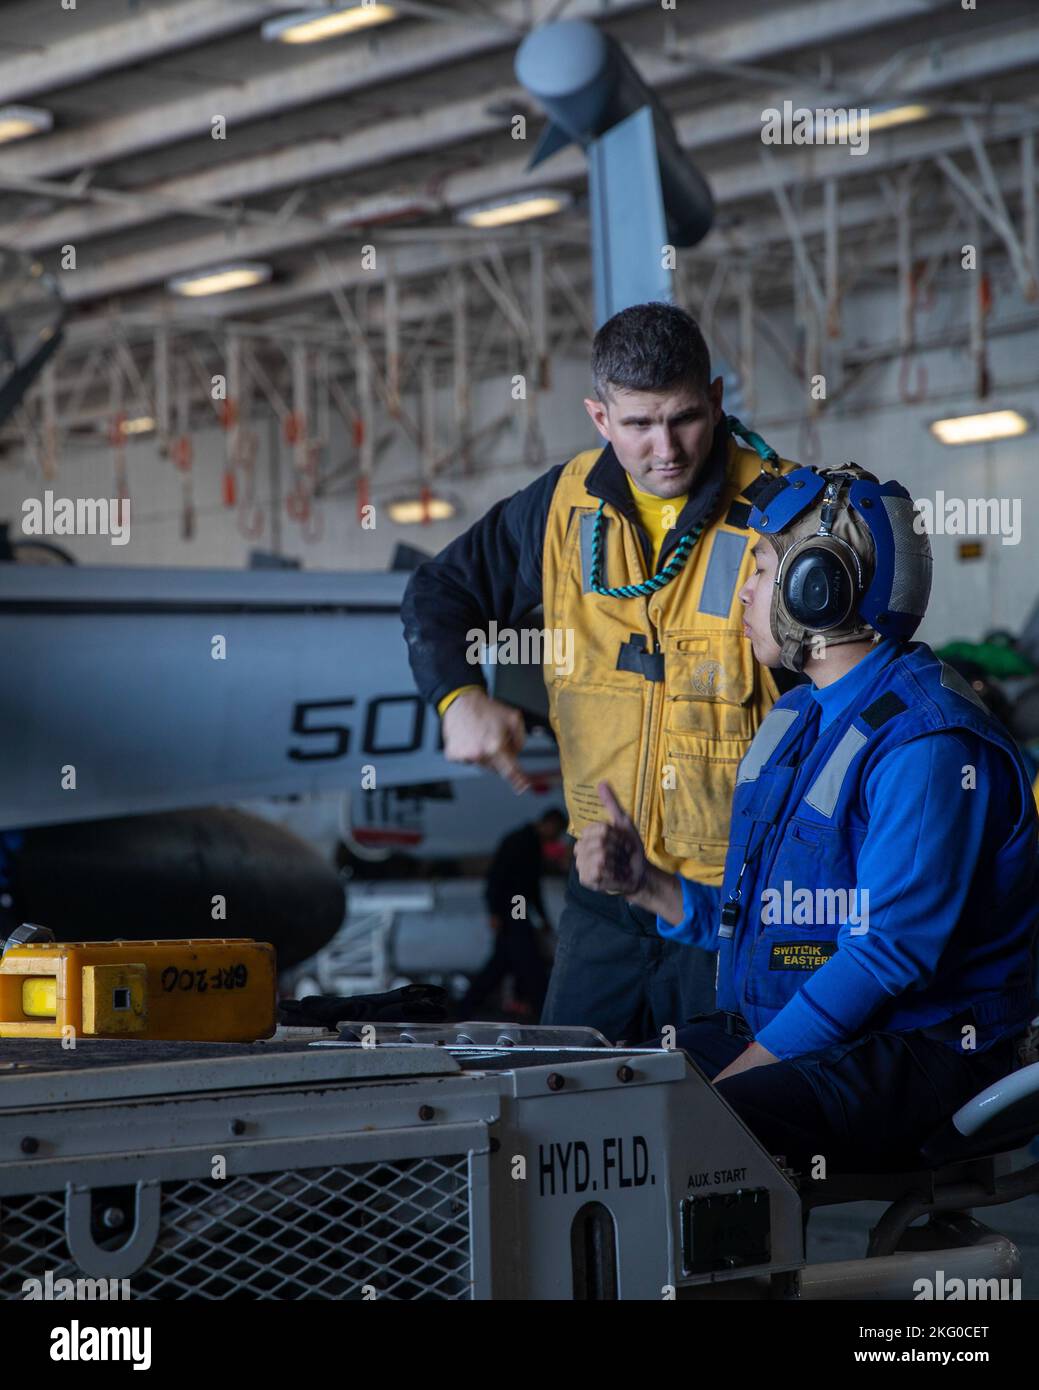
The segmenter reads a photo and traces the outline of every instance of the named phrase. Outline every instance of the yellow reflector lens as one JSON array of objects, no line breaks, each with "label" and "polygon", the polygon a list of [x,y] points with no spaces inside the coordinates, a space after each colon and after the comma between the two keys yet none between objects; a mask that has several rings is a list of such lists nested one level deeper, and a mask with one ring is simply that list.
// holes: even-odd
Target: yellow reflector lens
[{"label": "yellow reflector lens", "polygon": [[56,979],[53,975],[46,977],[30,977],[25,979],[22,986],[22,1011],[27,1017],[52,1019],[56,1017]]}]

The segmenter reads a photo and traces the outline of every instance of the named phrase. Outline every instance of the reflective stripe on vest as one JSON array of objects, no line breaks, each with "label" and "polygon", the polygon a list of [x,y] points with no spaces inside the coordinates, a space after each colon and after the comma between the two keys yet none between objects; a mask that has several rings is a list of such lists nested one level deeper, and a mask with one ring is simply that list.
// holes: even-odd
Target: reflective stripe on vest
[{"label": "reflective stripe on vest", "polygon": [[771,710],[758,729],[749,749],[739,765],[736,781],[737,785],[757,779],[763,767],[798,717],[798,710],[784,708]]},{"label": "reflective stripe on vest", "polygon": [[940,679],[942,686],[970,701],[977,707],[987,713],[986,706],[975,690],[959,672],[942,661]]},{"label": "reflective stripe on vest", "polygon": [[833,815],[850,763],[868,740],[866,735],[853,726],[847,729],[804,798],[807,803],[827,818]]},{"label": "reflective stripe on vest", "polygon": [[711,553],[698,607],[700,612],[723,618],[729,615],[739,574],[746,548],[746,537],[723,531],[715,531]]}]

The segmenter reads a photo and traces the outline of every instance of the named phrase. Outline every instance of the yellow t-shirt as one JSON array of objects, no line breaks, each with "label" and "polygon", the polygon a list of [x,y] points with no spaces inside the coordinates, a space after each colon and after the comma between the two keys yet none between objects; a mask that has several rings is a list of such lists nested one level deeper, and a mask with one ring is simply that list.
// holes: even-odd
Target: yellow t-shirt
[{"label": "yellow t-shirt", "polygon": [[688,494],[666,499],[644,492],[636,486],[630,474],[625,473],[638,514],[640,523],[651,539],[653,561],[652,568],[655,573],[660,550],[668,531],[673,528],[688,498]]},{"label": "yellow t-shirt", "polygon": [[[638,514],[640,524],[650,537],[652,549],[653,563],[651,568],[655,572],[660,551],[668,530],[672,529],[687,500],[688,494],[666,499],[644,492],[636,486],[630,475],[625,473]],[[437,707],[438,715],[442,717],[452,702],[465,691],[484,688],[478,685],[467,685],[458,688],[442,698]]]}]

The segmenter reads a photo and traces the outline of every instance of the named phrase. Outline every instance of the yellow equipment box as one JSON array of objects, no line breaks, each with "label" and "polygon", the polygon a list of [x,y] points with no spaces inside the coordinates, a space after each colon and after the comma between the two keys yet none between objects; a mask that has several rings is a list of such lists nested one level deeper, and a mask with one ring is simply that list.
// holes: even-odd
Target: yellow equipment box
[{"label": "yellow equipment box", "polygon": [[71,1036],[186,1041],[250,1042],[273,1035],[276,1025],[276,974],[274,946],[247,939],[187,940],[11,944],[0,959],[0,1038],[59,1038]]}]

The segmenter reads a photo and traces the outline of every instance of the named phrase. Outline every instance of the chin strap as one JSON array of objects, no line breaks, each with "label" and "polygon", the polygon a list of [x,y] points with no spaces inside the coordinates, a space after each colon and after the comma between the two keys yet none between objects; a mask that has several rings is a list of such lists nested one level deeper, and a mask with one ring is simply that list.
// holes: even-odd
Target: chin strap
[{"label": "chin strap", "polygon": [[[780,643],[781,649],[781,663],[785,668],[801,674],[812,643],[813,631],[796,624],[789,623],[785,634]],[[825,633],[818,633],[824,640],[824,646],[835,646],[853,642],[859,642],[870,638],[875,642],[879,639],[873,627],[862,625],[853,631],[836,634],[831,636]]]},{"label": "chin strap", "polygon": [[797,673],[802,673],[806,651],[806,644],[804,638],[804,630],[800,629],[803,635],[799,638],[792,635],[786,635],[781,645],[781,664],[787,669]]}]

